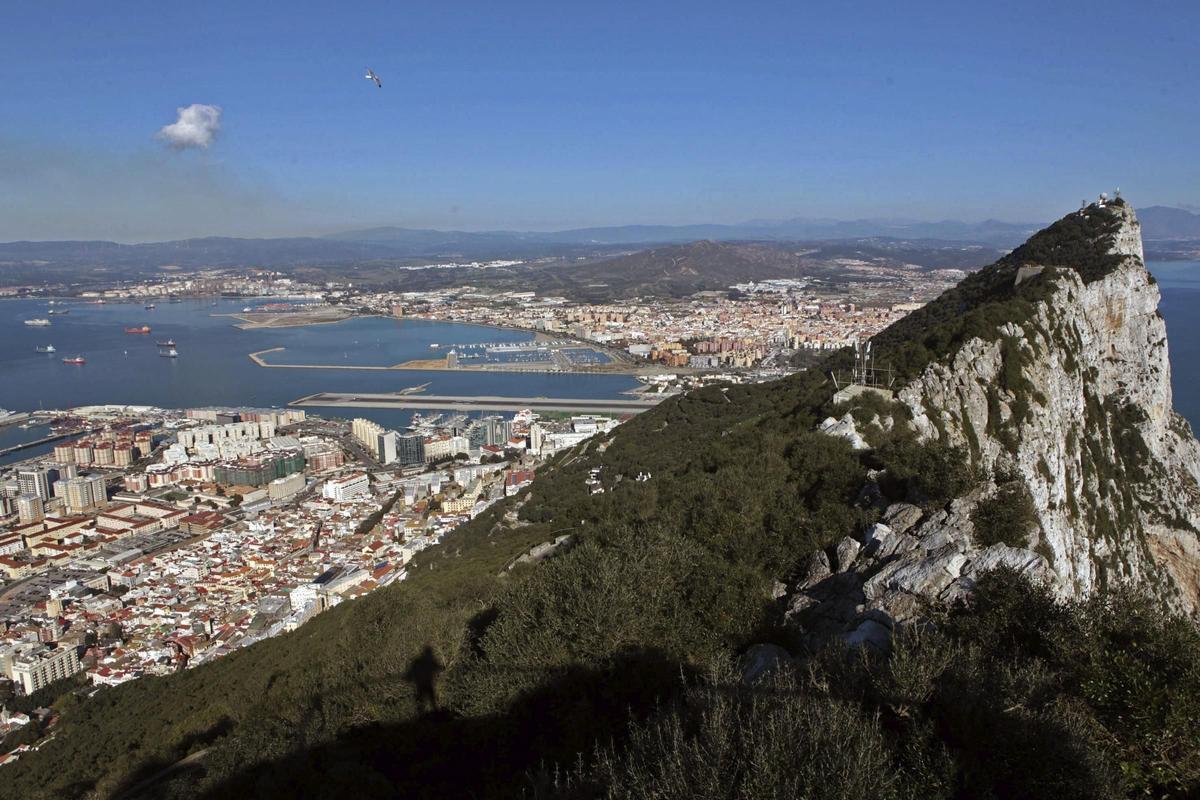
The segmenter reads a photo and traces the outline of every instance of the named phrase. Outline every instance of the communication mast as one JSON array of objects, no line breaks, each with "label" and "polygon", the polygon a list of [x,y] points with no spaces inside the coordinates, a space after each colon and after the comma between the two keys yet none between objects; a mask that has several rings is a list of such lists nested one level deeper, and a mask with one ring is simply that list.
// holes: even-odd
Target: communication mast
[{"label": "communication mast", "polygon": [[846,379],[844,387],[836,372],[831,375],[839,394],[845,391],[852,395],[866,390],[891,395],[890,388],[894,381],[891,367],[880,368],[876,366],[872,343],[869,339],[866,343],[856,342],[854,346],[855,356],[854,364],[848,375],[842,376]]}]

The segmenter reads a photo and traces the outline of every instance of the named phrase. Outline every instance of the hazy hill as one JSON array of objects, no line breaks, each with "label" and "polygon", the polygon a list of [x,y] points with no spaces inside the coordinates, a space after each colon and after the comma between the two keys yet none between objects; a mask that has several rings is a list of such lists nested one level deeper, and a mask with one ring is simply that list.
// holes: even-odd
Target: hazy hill
[{"label": "hazy hill", "polygon": [[427,247],[436,242],[460,244],[487,241],[498,245],[524,243],[618,246],[680,243],[701,240],[732,241],[776,241],[854,239],[879,236],[885,237],[977,242],[1005,248],[1017,245],[1039,226],[1033,224],[1009,223],[992,220],[970,223],[949,220],[933,222],[889,219],[864,219],[847,221],[796,218],[784,220],[756,220],[738,224],[636,225],[594,227],[545,232],[492,231],[480,233],[444,232],[388,227],[342,232],[326,237],[342,240],[401,243],[418,243]]},{"label": "hazy hill", "polygon": [[[362,282],[383,283],[397,278],[394,268],[436,260],[529,259],[553,258],[593,261],[633,248],[663,250],[655,245],[689,244],[698,241],[759,244],[758,252],[747,256],[731,250],[728,268],[713,263],[716,258],[698,254],[694,277],[670,278],[670,271],[645,263],[661,277],[659,288],[677,294],[691,287],[709,288],[706,276],[762,274],[758,266],[771,259],[787,267],[787,256],[765,254],[767,245],[787,247],[873,246],[909,251],[911,262],[924,266],[965,266],[928,260],[932,253],[950,254],[958,247],[967,255],[976,250],[967,267],[988,264],[996,253],[1021,243],[1036,226],[988,220],[976,223],[873,219],[847,221],[794,219],[775,221],[758,220],[738,225],[626,226],[587,228],[550,232],[491,231],[472,232],[384,227],[343,232],[320,237],[253,239],[214,237],[126,245],[103,241],[0,242],[0,279],[6,283],[97,282],[159,274],[165,265],[188,269],[254,267],[304,270],[315,276],[351,275]],[[1200,248],[1200,216],[1181,209],[1154,206],[1144,211],[1145,237],[1154,243],[1156,258],[1191,258]],[[440,282],[425,275],[418,283],[429,289]],[[602,282],[607,268],[596,268]],[[553,276],[544,276],[548,286],[555,283]],[[563,276],[564,287],[574,282]]]},{"label": "hazy hill", "polygon": [[1200,215],[1183,209],[1160,206],[1153,206],[1139,211],[1139,218],[1141,222],[1144,237],[1149,240],[1200,240]]}]

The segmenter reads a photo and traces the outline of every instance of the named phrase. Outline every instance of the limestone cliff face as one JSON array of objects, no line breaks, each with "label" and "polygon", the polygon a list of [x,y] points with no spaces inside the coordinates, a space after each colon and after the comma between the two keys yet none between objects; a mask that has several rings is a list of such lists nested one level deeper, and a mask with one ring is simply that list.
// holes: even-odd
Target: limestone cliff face
[{"label": "limestone cliff face", "polygon": [[[1039,280],[1041,291],[1026,316],[998,324],[995,334],[965,340],[950,359],[935,360],[896,393],[922,440],[938,440],[966,450],[984,479],[975,489],[937,512],[895,503],[862,539],[838,550],[838,559],[819,553],[786,602],[806,630],[869,640],[895,621],[911,617],[922,600],[947,600],[970,590],[972,574],[1000,563],[1044,577],[1065,597],[1081,597],[1107,585],[1127,581],[1141,585],[1184,612],[1200,614],[1200,445],[1186,422],[1173,411],[1165,324],[1158,312],[1159,290],[1144,266],[1139,224],[1130,206],[1120,204],[1084,210],[1108,219],[1100,249],[1109,255],[1103,270],[1089,271],[1062,266],[1010,264],[1015,280]],[[1027,488],[1038,518],[1027,547],[984,546],[974,532],[972,509],[1014,482]]]},{"label": "limestone cliff face", "polygon": [[1055,269],[1050,297],[1037,304],[1031,320],[1004,325],[999,341],[970,340],[948,364],[933,364],[897,394],[911,410],[922,437],[941,438],[972,451],[990,474],[1016,476],[1029,488],[1041,523],[1033,546],[1047,557],[1064,595],[1084,596],[1108,581],[1129,580],[1149,586],[1191,613],[1200,608],[1200,544],[1200,447],[1187,424],[1173,411],[1166,330],[1158,310],[1159,290],[1144,266],[1139,224],[1131,207],[1122,204],[1106,210],[1118,218],[1108,249],[1120,262],[1104,276],[1087,284],[1074,269]]}]

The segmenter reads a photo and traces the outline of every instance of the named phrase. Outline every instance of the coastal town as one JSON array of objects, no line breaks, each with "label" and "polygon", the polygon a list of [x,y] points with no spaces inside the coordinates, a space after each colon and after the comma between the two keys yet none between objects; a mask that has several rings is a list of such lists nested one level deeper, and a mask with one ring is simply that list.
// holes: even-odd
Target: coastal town
[{"label": "coastal town", "polygon": [[[567,338],[569,347],[541,348],[525,357],[488,360],[485,352],[433,352],[414,369],[489,369],[658,374],[673,371],[682,376],[700,373],[765,370],[768,378],[809,365],[820,354],[859,343],[956,284],[966,273],[960,269],[904,269],[848,259],[840,265],[851,278],[837,282],[815,277],[784,278],[729,285],[725,291],[701,292],[685,298],[648,297],[601,303],[575,302],[563,296],[525,291],[504,291],[467,285],[423,291],[398,291],[356,286],[351,282],[306,283],[272,271],[233,272],[209,270],[79,293],[78,300],[91,303],[170,302],[186,297],[211,296],[253,298],[231,322],[243,328],[283,327],[332,322],[363,315],[487,325],[533,332],[542,341]],[[518,261],[433,264],[410,269],[432,270],[470,267],[481,270]],[[31,297],[32,287],[10,287],[8,294]],[[681,376],[678,387],[692,385]]]},{"label": "coastal town", "polygon": [[[388,430],[367,419],[337,420],[309,416],[301,409],[169,409],[114,407],[79,408],[54,420],[55,429],[71,432],[50,453],[0,469],[0,681],[8,697],[32,696],[67,684],[114,685],[148,675],[163,675],[211,661],[241,647],[295,628],[328,608],[404,578],[414,556],[497,501],[522,491],[545,460],[619,424],[617,417],[587,415],[542,418],[528,410],[509,415],[416,415],[406,431]],[[31,722],[27,713],[6,714],[0,721],[0,738]]]}]

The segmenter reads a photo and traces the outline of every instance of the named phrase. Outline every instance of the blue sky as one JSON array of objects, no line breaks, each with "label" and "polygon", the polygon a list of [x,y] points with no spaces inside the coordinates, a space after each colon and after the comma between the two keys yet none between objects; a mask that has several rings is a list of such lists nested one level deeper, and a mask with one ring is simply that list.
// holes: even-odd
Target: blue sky
[{"label": "blue sky", "polygon": [[[107,238],[128,241],[212,234],[277,235],[392,224],[410,227],[548,229],[607,224],[716,222],[795,217],[1043,220],[1117,184],[1137,205],[1200,203],[1200,58],[1197,54],[1200,3],[972,3],[459,2],[455,3],[114,3],[9,3],[0,26],[0,239]],[[221,130],[208,149],[172,150],[154,135],[193,102],[221,107]],[[381,91],[361,77],[368,64],[384,79]]]}]

